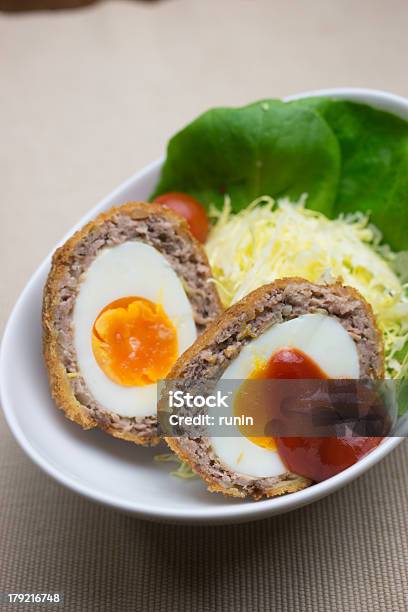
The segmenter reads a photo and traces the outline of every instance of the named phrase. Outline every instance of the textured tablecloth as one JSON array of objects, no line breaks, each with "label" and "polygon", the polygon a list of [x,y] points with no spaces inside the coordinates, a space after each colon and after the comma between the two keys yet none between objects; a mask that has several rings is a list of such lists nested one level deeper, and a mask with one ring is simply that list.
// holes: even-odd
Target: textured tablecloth
[{"label": "textured tablecloth", "polygon": [[[27,277],[62,234],[88,209],[120,181],[161,154],[168,136],[199,112],[214,104],[239,104],[268,96],[281,96],[312,88],[348,85],[387,89],[408,96],[406,72],[408,5],[404,0],[317,1],[169,0],[123,2],[118,0],[68,12],[0,15],[0,32],[1,322],[2,326]],[[227,527],[176,527],[142,522],[92,504],[49,480],[23,455],[0,418],[0,591],[63,591],[65,611],[247,611],[404,611],[408,609],[407,562],[408,445],[404,444],[371,471],[340,492],[300,511],[259,523]],[[22,610],[40,609],[27,604]]]}]

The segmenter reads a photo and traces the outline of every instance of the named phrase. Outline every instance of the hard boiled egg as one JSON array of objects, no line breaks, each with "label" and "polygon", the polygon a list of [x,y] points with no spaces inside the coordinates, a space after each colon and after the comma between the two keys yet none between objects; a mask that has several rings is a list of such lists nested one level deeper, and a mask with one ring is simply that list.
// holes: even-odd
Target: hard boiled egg
[{"label": "hard boiled egg", "polygon": [[73,332],[78,368],[93,398],[106,410],[124,417],[141,417],[156,414],[156,382],[164,378],[179,355],[195,341],[197,333],[192,308],[180,279],[163,255],[152,246],[139,241],[129,241],[113,247],[103,249],[89,266],[81,280],[73,314]]},{"label": "hard boiled egg", "polygon": [[[302,352],[322,373],[322,377],[331,378],[359,378],[360,370],[357,348],[353,340],[336,317],[320,314],[306,314],[271,327],[261,335],[247,344],[227,368],[220,380],[220,384],[225,391],[226,380],[248,379],[256,376],[274,355],[285,350]],[[271,477],[280,475],[288,471],[280,457],[273,439],[258,438],[250,438],[244,435],[239,427],[232,426],[230,437],[211,436],[210,440],[213,451],[223,463],[235,472],[254,477]],[[234,397],[230,404],[231,416],[234,416]]]}]

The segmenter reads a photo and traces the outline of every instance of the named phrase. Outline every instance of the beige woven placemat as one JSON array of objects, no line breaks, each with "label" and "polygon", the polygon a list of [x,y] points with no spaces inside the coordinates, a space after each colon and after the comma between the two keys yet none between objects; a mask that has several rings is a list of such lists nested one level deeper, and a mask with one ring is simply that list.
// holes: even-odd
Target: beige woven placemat
[{"label": "beige woven placemat", "polygon": [[[383,88],[408,96],[406,72],[408,3],[404,0],[280,1],[246,0],[103,1],[83,10],[0,15],[0,84],[1,268],[0,328],[32,270],[74,222],[119,182],[158,156],[172,133],[204,109],[214,105],[242,104],[267,96],[281,96],[308,89],[348,85]],[[403,445],[359,480],[333,496],[304,509],[260,523],[227,527],[178,527],[141,522],[90,503],[49,480],[21,453],[0,416],[0,591],[63,591],[65,612],[199,612],[204,611],[303,612],[408,611],[407,479],[408,445]],[[17,609],[38,611],[42,607],[26,605]]]},{"label": "beige woven placemat", "polygon": [[[323,612],[351,611],[362,612],[405,612],[408,608],[408,543],[407,538],[408,470],[408,445],[404,443],[378,466],[343,490],[306,508],[282,516],[252,524],[214,527],[187,527],[155,524],[137,520],[98,506],[64,489],[40,472],[23,454],[13,439],[1,417],[0,436],[0,591],[58,591],[64,594],[63,612],[99,611],[176,612],[232,611]],[[38,606],[24,605],[24,610],[40,610]]]}]

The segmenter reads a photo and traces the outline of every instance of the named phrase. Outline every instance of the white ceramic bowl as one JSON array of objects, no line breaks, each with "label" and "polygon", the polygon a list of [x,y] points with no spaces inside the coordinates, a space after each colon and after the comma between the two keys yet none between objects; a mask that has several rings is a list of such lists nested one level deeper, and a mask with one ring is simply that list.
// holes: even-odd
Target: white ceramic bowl
[{"label": "white ceramic bowl", "polygon": [[[69,421],[54,406],[50,396],[41,350],[41,307],[43,286],[50,266],[50,255],[32,276],[16,304],[8,322],[3,339],[0,360],[0,381],[3,409],[12,432],[29,457],[48,474],[67,487],[93,500],[146,519],[188,523],[215,523],[242,522],[271,516],[304,506],[338,489],[354,479],[380,460],[400,443],[400,438],[387,439],[375,450],[359,462],[331,479],[299,492],[278,498],[257,502],[236,500],[208,493],[199,479],[186,481],[170,476],[171,465],[154,463],[153,456],[166,449],[146,449],[112,438],[98,430],[85,432]],[[70,229],[64,240],[82,225],[101,211],[130,200],[145,200],[156,183],[162,163],[159,159],[126,181],[87,214],[75,227]],[[384,92],[361,89],[333,89],[306,93],[291,98],[322,95],[359,101],[396,114],[408,120],[408,100]]]}]

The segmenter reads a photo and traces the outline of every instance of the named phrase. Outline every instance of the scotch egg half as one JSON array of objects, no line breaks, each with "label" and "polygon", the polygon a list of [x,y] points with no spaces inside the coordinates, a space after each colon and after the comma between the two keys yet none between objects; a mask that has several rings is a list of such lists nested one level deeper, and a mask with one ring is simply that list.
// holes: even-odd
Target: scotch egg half
[{"label": "scotch egg half", "polygon": [[154,444],[159,442],[156,413],[158,380],[164,379],[178,358],[221,311],[220,301],[211,277],[211,271],[203,248],[191,235],[186,223],[182,218],[160,205],[141,203],[130,203],[102,214],[67,241],[54,255],[44,294],[43,317],[43,345],[52,393],[57,404],[69,418],[85,428],[98,426],[115,436],[143,444]]},{"label": "scotch egg half", "polygon": [[[298,433],[279,434],[276,438],[267,425],[283,422],[273,417],[290,414],[288,423],[297,427],[299,415],[309,415],[299,411],[297,384],[310,385],[310,379],[379,379],[384,375],[383,340],[370,306],[356,290],[340,283],[318,284],[299,278],[283,278],[257,289],[225,311],[179,359],[167,379],[208,383],[216,396],[219,390],[221,397],[230,389],[232,394],[226,406],[210,406],[206,412],[213,418],[203,435],[167,436],[166,440],[171,449],[205,481],[209,490],[237,497],[271,497],[300,490],[313,483],[310,478],[290,470],[282,453],[284,436],[302,436]],[[258,384],[258,379],[288,384],[290,407],[277,401],[275,396],[260,391],[260,402],[254,404],[254,383]],[[263,411],[261,423],[267,426],[254,431],[241,416],[260,415],[259,408]],[[221,414],[228,429],[217,428],[217,416]],[[281,404],[286,412],[274,413],[275,407]]]}]

